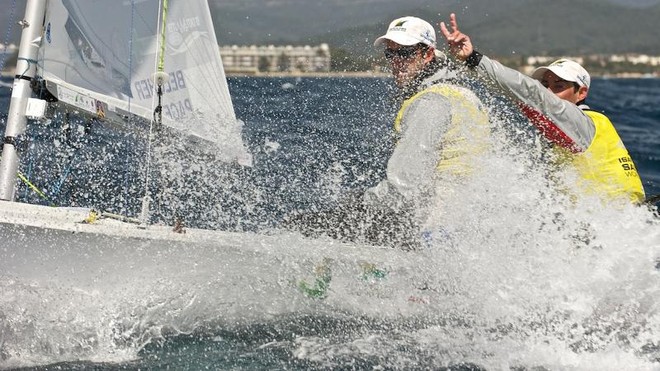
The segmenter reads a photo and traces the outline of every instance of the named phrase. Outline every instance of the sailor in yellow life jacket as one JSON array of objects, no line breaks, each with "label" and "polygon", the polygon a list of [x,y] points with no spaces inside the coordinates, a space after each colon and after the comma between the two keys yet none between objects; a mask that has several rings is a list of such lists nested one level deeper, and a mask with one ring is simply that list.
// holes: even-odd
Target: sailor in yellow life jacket
[{"label": "sailor in yellow life jacket", "polygon": [[611,199],[622,197],[626,198],[635,203],[643,203],[645,195],[641,181],[633,161],[610,120],[604,115],[595,111],[585,110],[584,112],[593,120],[595,127],[595,135],[589,147],[585,151],[575,155],[572,162],[583,179],[582,187],[589,193],[597,193],[606,195]]},{"label": "sailor in yellow life jacket", "polygon": [[453,65],[436,47],[435,31],[429,23],[414,17],[402,17],[391,22],[386,33],[375,41],[376,46],[384,45],[384,54],[391,68],[395,83],[400,90],[403,101],[394,125],[397,143],[387,164],[386,178],[365,192],[363,201],[369,208],[385,210],[413,210],[415,223],[425,223],[426,214],[429,204],[435,202],[439,193],[451,192],[451,188],[459,185],[460,179],[470,174],[477,157],[488,148],[489,132],[488,117],[481,101],[471,90],[459,85]]},{"label": "sailor in yellow life jacket", "polygon": [[449,45],[451,54],[481,75],[487,77],[518,101],[523,112],[548,140],[565,155],[564,159],[573,164],[580,176],[579,184],[575,189],[586,194],[597,194],[607,201],[626,199],[634,203],[644,202],[645,195],[641,180],[632,159],[611,122],[605,115],[590,110],[585,103],[590,87],[591,79],[587,71],[576,62],[566,59],[560,59],[547,66],[537,68],[530,77],[490,59],[475,50],[469,36],[459,31],[456,16],[450,14],[450,29],[442,21],[440,28]]},{"label": "sailor in yellow life jacket", "polygon": [[396,143],[386,169],[386,178],[362,194],[349,196],[337,209],[326,212],[291,215],[284,224],[307,235],[326,234],[337,239],[354,241],[358,240],[405,249],[417,247],[424,243],[421,231],[437,223],[435,212],[457,187],[473,173],[477,159],[490,145],[489,119],[482,103],[472,91],[460,85],[455,69],[456,65],[436,49],[436,37],[434,29],[428,22],[415,17],[402,17],[391,22],[386,33],[375,41],[375,46],[384,46],[384,54],[391,68],[394,80],[399,90],[399,98],[402,103],[394,124]]}]

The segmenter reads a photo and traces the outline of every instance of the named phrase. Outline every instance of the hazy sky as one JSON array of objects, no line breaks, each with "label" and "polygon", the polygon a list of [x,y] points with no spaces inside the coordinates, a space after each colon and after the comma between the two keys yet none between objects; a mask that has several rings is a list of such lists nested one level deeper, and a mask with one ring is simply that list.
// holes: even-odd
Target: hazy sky
[{"label": "hazy sky", "polygon": [[[0,0],[0,9],[3,9],[0,13],[0,43],[18,43],[20,39],[20,27],[15,24],[15,20],[20,19],[25,11],[26,0]],[[327,0],[209,0],[209,2],[219,4],[230,1],[253,5],[263,3],[269,3],[298,2],[309,3],[325,1]],[[660,0],[599,0],[606,1],[628,7],[645,7],[660,4]],[[404,0],[369,0],[369,1],[381,3],[399,3]],[[357,0],[333,0],[334,3],[351,4],[355,4]],[[420,3],[424,0],[416,0]],[[121,0],[111,0],[115,2]],[[493,0],[495,5],[497,0]]]}]

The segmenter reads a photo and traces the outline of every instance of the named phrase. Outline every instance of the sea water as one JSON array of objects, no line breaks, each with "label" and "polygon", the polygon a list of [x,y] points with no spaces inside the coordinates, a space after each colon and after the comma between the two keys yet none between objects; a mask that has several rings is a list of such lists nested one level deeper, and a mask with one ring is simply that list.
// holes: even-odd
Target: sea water
[{"label": "sea water", "polygon": [[[90,293],[73,286],[48,290],[8,279],[0,283],[0,368],[90,369],[545,369],[660,370],[660,221],[649,209],[629,206],[602,207],[592,199],[568,200],[550,192],[542,165],[542,144],[500,100],[489,100],[501,141],[495,154],[481,158],[487,173],[461,188],[437,216],[444,221],[431,236],[424,262],[414,267],[401,266],[424,278],[403,308],[378,292],[388,279],[370,275],[362,282],[378,294],[361,302],[344,290],[330,291],[325,298],[310,298],[311,310],[276,318],[245,318],[230,325],[221,320],[225,303],[217,295],[219,282],[186,280],[185,272],[176,272],[180,281],[172,280],[176,266],[155,270],[154,286],[135,281],[134,289],[118,292]],[[294,210],[319,210],[336,204],[343,194],[371,186],[380,179],[393,143],[389,134],[394,113],[389,79],[359,78],[230,78],[230,87],[238,117],[245,121],[244,136],[255,158],[255,167],[227,178],[225,170],[211,170],[192,162],[180,170],[184,178],[171,178],[171,185],[188,184],[193,191],[180,190],[159,200],[165,222],[173,210],[190,225],[222,229],[273,232],[282,216]],[[38,154],[64,149],[64,154],[50,156],[48,166],[35,161],[22,167],[36,185],[49,191],[50,201],[68,206],[89,203],[122,212],[138,209],[129,199],[141,186],[139,169],[132,168],[140,145],[132,138],[94,127],[88,137],[81,128],[64,133],[59,124],[49,123],[29,135],[40,148],[29,148]],[[637,165],[648,196],[660,193],[660,79],[594,79],[589,104],[610,116]],[[4,86],[0,91],[0,107],[4,113],[10,94]],[[43,202],[23,188],[20,197],[33,202]],[[200,196],[199,188],[216,190],[218,197]],[[167,203],[178,196],[185,200],[175,206]],[[97,176],[84,175],[95,169]]]}]

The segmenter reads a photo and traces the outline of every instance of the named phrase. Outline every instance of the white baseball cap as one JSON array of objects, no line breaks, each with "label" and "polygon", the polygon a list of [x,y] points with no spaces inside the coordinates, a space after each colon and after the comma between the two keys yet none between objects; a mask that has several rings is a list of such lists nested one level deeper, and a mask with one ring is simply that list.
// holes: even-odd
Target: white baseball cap
[{"label": "white baseball cap", "polygon": [[390,40],[400,45],[409,46],[422,43],[434,48],[436,47],[436,37],[435,30],[431,24],[419,18],[410,16],[400,18],[396,19],[390,23],[386,34],[376,39],[373,46],[377,46],[381,44],[386,40]]},{"label": "white baseball cap", "polygon": [[547,66],[540,67],[534,70],[531,77],[537,80],[542,80],[543,77],[546,71],[551,71],[563,80],[577,83],[580,86],[590,87],[590,75],[581,65],[571,60],[565,59],[560,59]]}]

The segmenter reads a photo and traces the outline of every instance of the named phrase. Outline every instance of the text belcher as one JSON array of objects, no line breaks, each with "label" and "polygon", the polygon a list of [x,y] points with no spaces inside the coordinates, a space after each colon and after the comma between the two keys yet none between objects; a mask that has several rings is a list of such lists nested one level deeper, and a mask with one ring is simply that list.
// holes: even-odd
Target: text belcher
[{"label": "text belcher", "polygon": [[[184,117],[193,110],[192,104],[189,98],[185,98],[174,102],[167,102],[163,104],[163,114],[170,119],[180,119]],[[152,99],[156,93],[157,89],[152,78],[137,80],[133,83],[134,95],[137,99],[142,100]],[[185,78],[182,69],[168,73],[169,81],[165,82],[162,87],[163,94],[185,90],[187,89]]]}]

